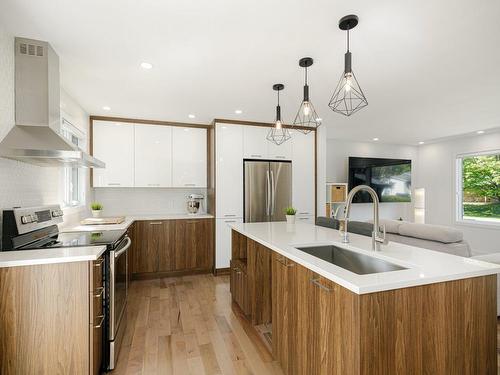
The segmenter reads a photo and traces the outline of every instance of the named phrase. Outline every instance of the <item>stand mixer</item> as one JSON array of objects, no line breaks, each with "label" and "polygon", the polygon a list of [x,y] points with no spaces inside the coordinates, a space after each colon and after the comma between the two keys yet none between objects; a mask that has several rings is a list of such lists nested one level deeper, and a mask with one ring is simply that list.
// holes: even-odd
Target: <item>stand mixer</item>
[{"label": "stand mixer", "polygon": [[187,209],[189,214],[197,214],[200,209],[202,205],[202,201],[204,200],[204,196],[200,194],[191,194],[188,196],[187,205]]}]

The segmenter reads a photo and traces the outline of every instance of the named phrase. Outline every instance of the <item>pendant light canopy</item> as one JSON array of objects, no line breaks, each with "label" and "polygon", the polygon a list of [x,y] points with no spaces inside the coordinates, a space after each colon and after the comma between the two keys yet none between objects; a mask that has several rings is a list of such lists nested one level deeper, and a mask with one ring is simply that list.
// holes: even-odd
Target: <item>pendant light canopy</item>
[{"label": "pendant light canopy", "polygon": [[288,129],[284,128],[281,119],[281,108],[279,102],[279,95],[280,91],[284,89],[284,84],[273,84],[273,90],[277,91],[278,103],[276,107],[276,113],[275,126],[271,128],[266,138],[277,145],[280,145],[290,139],[291,137],[290,133]]},{"label": "pendant light canopy", "polygon": [[314,60],[310,57],[304,57],[299,60],[299,66],[304,68],[305,72],[305,83],[303,89],[303,99],[293,123],[294,125],[309,128],[307,129],[296,129],[306,134],[315,129],[321,125],[321,120],[317,114],[311,101],[309,97],[309,88],[307,80],[307,71],[308,67],[312,66]]},{"label": "pendant light canopy", "polygon": [[349,31],[355,27],[358,23],[358,17],[354,15],[349,15],[340,19],[339,24],[339,28],[342,30],[347,31],[347,51],[345,54],[345,67],[335,90],[329,103],[329,107],[335,112],[340,113],[344,115],[349,116],[368,105],[367,100],[356,78],[352,69],[352,56],[349,47]]}]

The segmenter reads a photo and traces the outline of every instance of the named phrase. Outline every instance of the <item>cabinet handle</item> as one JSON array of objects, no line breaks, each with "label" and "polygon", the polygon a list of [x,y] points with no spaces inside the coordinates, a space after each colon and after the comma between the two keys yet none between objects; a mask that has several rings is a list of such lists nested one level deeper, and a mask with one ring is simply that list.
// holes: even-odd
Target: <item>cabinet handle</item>
[{"label": "cabinet handle", "polygon": [[233,214],[224,214],[224,217],[234,217],[237,215]]},{"label": "cabinet handle", "polygon": [[258,154],[252,154],[249,156],[254,157],[262,157],[262,155]]},{"label": "cabinet handle", "polygon": [[94,297],[97,298],[101,297],[103,295],[104,291],[104,287],[100,287],[96,289],[95,292],[98,292],[94,294]]},{"label": "cabinet handle", "polygon": [[297,214],[301,215],[299,214],[307,215],[305,214],[309,215],[311,213],[307,212],[300,212]]},{"label": "cabinet handle", "polygon": [[162,222],[151,222],[148,224],[153,225],[162,225]]},{"label": "cabinet handle", "polygon": [[102,256],[99,260],[95,261],[94,262],[94,267],[101,267],[104,261],[104,259]]},{"label": "cabinet handle", "polygon": [[154,183],[156,184],[148,184],[148,186],[153,187],[157,187],[161,185],[158,183]]},{"label": "cabinet handle", "polygon": [[224,220],[225,223],[234,223],[238,221],[235,220]]},{"label": "cabinet handle", "polygon": [[281,159],[286,159],[286,156],[281,156],[277,155],[276,158]]},{"label": "cabinet handle", "polygon": [[188,183],[184,184],[184,186],[196,186],[196,184],[192,183]]},{"label": "cabinet handle", "polygon": [[309,220],[309,218],[300,218],[299,216],[298,220]]},{"label": "cabinet handle", "polygon": [[100,315],[95,318],[99,318],[101,319],[99,324],[94,326],[95,329],[98,329],[102,327],[104,320],[104,315]]},{"label": "cabinet handle", "polygon": [[233,268],[234,271],[239,274],[242,272],[240,268]]},{"label": "cabinet handle", "polygon": [[281,258],[277,258],[276,261],[277,261],[281,264],[287,267],[294,267],[295,265],[295,264],[291,262],[289,263],[287,259],[283,256]]},{"label": "cabinet handle", "polygon": [[106,185],[111,186],[119,186],[122,184],[120,183],[109,183]]},{"label": "cabinet handle", "polygon": [[310,279],[310,282],[329,293],[333,291],[334,290],[323,285],[319,282],[320,279],[318,278],[316,279]]}]

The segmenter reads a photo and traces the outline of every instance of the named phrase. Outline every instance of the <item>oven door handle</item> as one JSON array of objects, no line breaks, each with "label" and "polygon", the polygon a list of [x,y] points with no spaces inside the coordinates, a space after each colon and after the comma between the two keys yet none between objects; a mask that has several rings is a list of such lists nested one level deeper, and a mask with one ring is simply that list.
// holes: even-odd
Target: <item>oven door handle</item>
[{"label": "oven door handle", "polygon": [[131,239],[127,236],[126,238],[127,244],[122,248],[118,251],[114,253],[116,254],[114,255],[115,259],[119,257],[125,252],[126,252],[131,245]]}]

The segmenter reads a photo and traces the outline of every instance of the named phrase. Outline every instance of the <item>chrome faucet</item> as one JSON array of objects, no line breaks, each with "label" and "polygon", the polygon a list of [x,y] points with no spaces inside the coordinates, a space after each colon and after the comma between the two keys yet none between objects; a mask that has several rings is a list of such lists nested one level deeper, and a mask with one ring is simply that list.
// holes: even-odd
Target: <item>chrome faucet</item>
[{"label": "chrome faucet", "polygon": [[348,224],[350,212],[352,201],[355,195],[360,191],[367,191],[371,195],[373,202],[374,209],[373,214],[374,218],[373,219],[372,244],[372,251],[380,251],[380,245],[382,244],[386,245],[389,241],[386,239],[386,235],[385,224],[383,227],[383,233],[380,232],[379,221],[379,200],[377,195],[374,189],[366,185],[358,185],[351,190],[348,195],[346,203],[345,214],[345,221],[343,243],[349,243],[348,228]]}]

